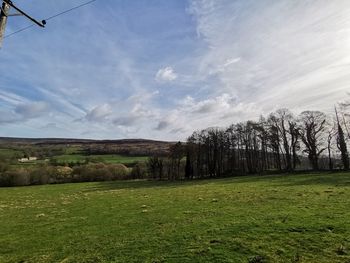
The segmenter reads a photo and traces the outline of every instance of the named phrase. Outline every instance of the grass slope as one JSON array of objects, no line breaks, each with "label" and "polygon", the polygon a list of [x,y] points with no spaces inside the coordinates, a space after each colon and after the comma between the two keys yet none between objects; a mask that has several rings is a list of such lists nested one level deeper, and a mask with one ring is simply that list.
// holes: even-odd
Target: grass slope
[{"label": "grass slope", "polygon": [[1,159],[12,158],[17,155],[21,154],[21,151],[16,150],[12,149],[4,148],[0,148],[0,157]]},{"label": "grass slope", "polygon": [[248,177],[190,182],[155,182],[133,181],[55,185],[0,189],[0,262],[196,262],[246,262],[254,256],[261,256],[267,262],[350,262],[350,174],[322,174],[311,175]]}]

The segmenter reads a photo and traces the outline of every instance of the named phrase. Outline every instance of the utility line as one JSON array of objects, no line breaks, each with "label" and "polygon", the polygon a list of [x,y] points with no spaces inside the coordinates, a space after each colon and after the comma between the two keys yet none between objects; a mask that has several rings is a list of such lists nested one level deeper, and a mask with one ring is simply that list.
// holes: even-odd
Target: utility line
[{"label": "utility line", "polygon": [[28,26],[16,31],[5,36],[3,37],[6,38],[11,37],[13,35],[17,34],[30,28],[34,26],[34,24],[32,24]]},{"label": "utility line", "polygon": [[82,7],[90,4],[98,0],[92,0],[90,1],[89,1],[75,7],[69,9],[57,14],[50,17],[46,19],[45,20],[47,21],[57,17],[64,14],[72,11],[76,9],[78,9]]},{"label": "utility line", "polygon": [[[49,17],[44,20],[45,21],[47,21],[55,18],[62,15],[70,12],[74,10],[78,9],[82,7],[90,4],[98,0],[92,0],[87,2],[86,2],[82,4],[66,10]],[[24,31],[29,29],[30,28],[34,26],[34,24],[32,24],[28,26],[18,30],[5,36],[4,38],[7,38]]]}]

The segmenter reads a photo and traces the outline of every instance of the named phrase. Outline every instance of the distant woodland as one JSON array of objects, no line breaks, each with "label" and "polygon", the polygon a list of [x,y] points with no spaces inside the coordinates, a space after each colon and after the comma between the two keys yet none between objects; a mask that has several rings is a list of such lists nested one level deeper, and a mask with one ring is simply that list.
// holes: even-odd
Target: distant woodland
[{"label": "distant woodland", "polygon": [[349,170],[348,142],[350,138],[348,104],[343,104],[338,111],[335,107],[334,115],[328,115],[319,111],[305,111],[296,116],[289,109],[280,109],[266,116],[261,116],[258,121],[249,121],[233,124],[226,128],[210,128],[194,132],[187,140],[185,144],[179,142],[171,147],[168,159],[153,157],[147,162],[151,174],[160,179],[164,178],[175,179],[211,178],[235,175],[290,172],[310,170],[316,171],[323,170]]},{"label": "distant woodland", "polygon": [[[178,180],[191,179],[214,178],[255,174],[292,173],[311,171],[330,171],[349,170],[349,164],[348,143],[350,139],[349,127],[350,123],[349,104],[340,105],[331,116],[319,111],[305,111],[295,116],[289,109],[280,109],[266,116],[260,116],[258,121],[249,120],[244,122],[236,123],[224,128],[214,127],[194,132],[185,142],[163,142],[137,139],[133,140],[105,141],[65,139],[22,139],[0,138],[0,144],[2,144],[0,166],[0,186],[10,186],[95,181],[105,181],[125,179]],[[29,162],[20,162],[27,158]]]}]

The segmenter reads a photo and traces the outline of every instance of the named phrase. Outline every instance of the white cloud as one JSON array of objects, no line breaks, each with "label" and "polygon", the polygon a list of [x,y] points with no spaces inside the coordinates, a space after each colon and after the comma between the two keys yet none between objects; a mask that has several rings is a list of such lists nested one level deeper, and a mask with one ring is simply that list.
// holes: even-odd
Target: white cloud
[{"label": "white cloud", "polygon": [[1,91],[0,92],[0,100],[1,100],[9,104],[13,104],[14,105],[28,103],[28,100],[18,95],[11,92]]},{"label": "white cloud", "polygon": [[159,82],[169,82],[174,81],[178,77],[176,73],[172,67],[169,66],[164,68],[159,69],[157,73],[156,72],[155,80]]},{"label": "white cloud", "polygon": [[122,116],[118,117],[113,120],[113,124],[120,126],[129,127],[138,127],[143,125],[147,125],[145,123],[145,121],[149,121],[154,119],[155,115],[151,109],[149,109],[138,102],[127,112],[125,112]]},{"label": "white cloud", "polygon": [[95,107],[85,115],[86,120],[95,122],[99,122],[107,120],[109,116],[113,113],[112,109],[110,105],[106,103],[107,104],[100,105]]},{"label": "white cloud", "polygon": [[[3,135],[58,136],[88,136],[92,138],[141,137],[160,139],[184,139],[194,130],[214,126],[226,126],[234,122],[257,118],[279,107],[287,107],[295,110],[318,109],[325,111],[344,97],[350,86],[350,2],[346,0],[291,1],[221,0],[189,0],[190,5],[189,12],[183,12],[183,8],[164,8],[168,3],[151,4],[150,12],[143,13],[142,23],[130,23],[130,14],[134,14],[135,6],[125,5],[121,10],[119,1],[108,1],[106,10],[97,10],[100,19],[87,30],[86,23],[96,16],[96,10],[87,8],[77,16],[56,21],[57,28],[43,34],[39,29],[6,39],[1,58],[0,69],[2,82],[0,89],[0,119]],[[40,8],[49,14],[69,4],[69,0],[61,1],[45,1]],[[20,21],[10,20],[9,29],[21,28]],[[173,88],[156,90],[155,84],[171,84]],[[51,124],[46,130],[42,128],[45,123],[55,123],[62,128],[61,132]],[[138,10],[143,10],[145,3],[138,0]],[[161,27],[165,30],[154,30],[161,23],[170,23]],[[76,21],[68,29],[66,19]],[[89,39],[87,46],[82,44],[83,39]],[[90,30],[95,31],[95,36],[91,38]],[[28,11],[36,6],[28,4]],[[66,45],[65,39],[69,39],[70,46]],[[155,9],[159,10],[156,14],[151,12]],[[47,49],[49,43],[53,48]],[[71,122],[78,119],[83,121]]]},{"label": "white cloud", "polygon": [[193,111],[195,113],[205,114],[206,113],[212,113],[218,111],[224,111],[232,109],[236,100],[233,96],[230,95],[225,93],[225,94],[219,96],[214,98],[204,100],[194,104]]},{"label": "white cloud", "polygon": [[177,108],[164,112],[155,129],[157,131],[165,133],[175,138],[179,137],[183,139],[190,135],[193,131],[207,128],[208,127],[224,127],[234,122],[238,122],[242,120],[251,119],[258,119],[263,109],[254,103],[243,103],[237,102],[236,98],[228,94],[223,94],[218,96],[202,100],[195,100],[192,96],[187,96],[178,102]]},{"label": "white cloud", "polygon": [[142,137],[146,137],[148,134],[136,135],[140,130],[149,130],[153,126],[157,118],[157,114],[154,109],[150,104],[151,100],[158,94],[157,90],[153,92],[142,92],[136,93],[124,100],[112,100],[94,107],[89,111],[85,115],[83,118],[79,118],[73,123],[84,123],[85,121],[89,121],[89,129],[79,133],[84,136],[96,136],[96,134],[102,134],[111,133],[114,139],[117,136],[122,136],[119,138]]},{"label": "white cloud", "polygon": [[294,109],[316,108],[327,111],[344,96],[350,85],[350,78],[347,73],[350,69],[350,22],[348,18],[350,14],[350,5],[348,1],[340,0],[336,3],[322,0],[318,1],[237,1],[223,0],[219,1],[207,0],[192,0],[189,11],[194,17],[197,22],[197,30],[199,38],[206,42],[208,48],[199,59],[198,64],[199,72],[208,79],[212,76],[216,76],[218,81],[215,87],[211,89],[212,94],[227,93],[237,98],[237,102],[245,104],[255,103],[266,111],[272,110],[277,104]]},{"label": "white cloud", "polygon": [[47,103],[42,101],[37,101],[39,102],[32,102],[24,104],[20,104],[16,107],[15,112],[21,116],[25,119],[33,118],[38,117],[46,112],[47,112],[49,107]]},{"label": "white cloud", "polygon": [[20,116],[11,111],[6,111],[0,110],[0,123],[2,124],[9,123],[13,123],[21,121],[23,119]]},{"label": "white cloud", "polygon": [[16,123],[25,122],[29,120],[41,117],[44,115],[49,115],[48,110],[49,112],[49,106],[46,102],[40,101],[36,101],[34,102],[21,103],[17,105],[16,105],[14,109],[10,110],[0,110],[0,123]]}]

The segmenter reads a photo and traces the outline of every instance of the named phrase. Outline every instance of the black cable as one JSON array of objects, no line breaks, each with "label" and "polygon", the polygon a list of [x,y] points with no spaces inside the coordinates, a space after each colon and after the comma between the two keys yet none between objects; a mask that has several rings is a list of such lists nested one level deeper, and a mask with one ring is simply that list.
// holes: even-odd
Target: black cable
[{"label": "black cable", "polygon": [[[72,11],[76,9],[78,9],[82,7],[90,4],[98,0],[93,0],[89,1],[77,6],[61,12],[45,19],[43,20],[46,21],[50,20],[67,13]],[[7,38],[13,35],[17,34],[30,28],[34,26],[34,24],[32,24],[28,26],[18,30],[3,37],[6,38]]]},{"label": "black cable", "polygon": [[73,10],[80,8],[86,5],[88,5],[98,0],[92,0],[90,1],[89,1],[80,5],[64,11],[62,12],[52,16],[46,19],[45,20],[47,21],[59,16],[72,11]]},{"label": "black cable", "polygon": [[16,31],[5,36],[3,37],[6,38],[7,38],[11,36],[26,30],[34,26],[34,24],[32,24],[28,26]]}]

